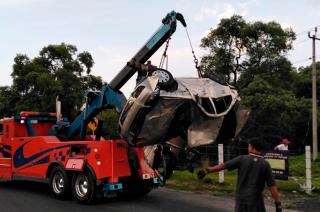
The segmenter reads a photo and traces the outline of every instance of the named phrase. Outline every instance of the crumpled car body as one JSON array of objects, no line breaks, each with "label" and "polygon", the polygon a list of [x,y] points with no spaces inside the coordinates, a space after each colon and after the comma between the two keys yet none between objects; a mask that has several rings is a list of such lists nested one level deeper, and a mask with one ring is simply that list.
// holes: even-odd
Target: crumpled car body
[{"label": "crumpled car body", "polygon": [[240,130],[243,126],[245,121],[239,121],[247,118],[249,112],[239,112],[239,104],[240,98],[236,89],[229,85],[220,83],[212,79],[206,78],[175,78],[175,88],[168,90],[162,90],[157,86],[159,78],[156,76],[151,76],[145,78],[141,83],[137,85],[128,100],[120,116],[119,123],[120,133],[130,144],[138,146],[147,146],[166,142],[175,137],[179,136],[187,141],[187,144],[190,148],[213,143],[218,136],[222,139],[228,139],[234,137]]}]

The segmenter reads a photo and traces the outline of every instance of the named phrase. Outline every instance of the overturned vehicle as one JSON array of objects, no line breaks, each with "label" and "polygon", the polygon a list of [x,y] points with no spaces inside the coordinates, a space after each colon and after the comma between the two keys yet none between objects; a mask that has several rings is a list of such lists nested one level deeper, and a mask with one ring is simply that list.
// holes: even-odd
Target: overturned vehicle
[{"label": "overturned vehicle", "polygon": [[138,83],[127,102],[120,116],[119,123],[121,136],[125,138],[129,144],[136,146],[145,146],[145,156],[149,164],[154,168],[158,168],[161,166],[165,169],[163,174],[165,178],[169,177],[175,167],[177,161],[182,158],[191,162],[196,156],[196,147],[211,144],[218,140],[222,141],[226,141],[236,136],[242,128],[247,119],[249,114],[249,110],[239,107],[240,98],[236,89],[225,82],[210,77],[190,78],[173,78],[170,72],[164,69],[156,68],[148,73],[146,76],[141,78]]}]

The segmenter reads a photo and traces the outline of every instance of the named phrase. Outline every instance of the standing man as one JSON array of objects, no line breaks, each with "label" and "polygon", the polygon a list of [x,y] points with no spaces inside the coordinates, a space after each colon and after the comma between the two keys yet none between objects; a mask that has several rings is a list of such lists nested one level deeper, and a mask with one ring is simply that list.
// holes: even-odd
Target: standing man
[{"label": "standing man", "polygon": [[276,150],[283,151],[287,151],[289,150],[288,147],[289,143],[290,145],[290,141],[286,138],[282,139],[282,140],[279,145],[278,145],[273,149]]},{"label": "standing man", "polygon": [[[282,152],[285,156],[289,157],[289,149],[288,144],[289,146],[290,142],[287,138],[284,138],[274,149],[274,150]],[[286,175],[289,175],[289,161],[287,158],[285,161],[285,171]]]},{"label": "standing man", "polygon": [[249,141],[248,149],[249,155],[242,155],[235,158],[226,162],[226,163],[203,169],[198,172],[198,178],[201,179],[207,174],[213,172],[217,172],[226,169],[231,170],[238,169],[238,173],[236,195],[236,199],[235,212],[265,212],[264,198],[262,193],[266,184],[275,202],[276,210],[277,212],[281,212],[282,210],[279,194],[277,189],[270,165],[263,157],[260,152],[263,150],[263,144],[258,138],[254,138]]}]

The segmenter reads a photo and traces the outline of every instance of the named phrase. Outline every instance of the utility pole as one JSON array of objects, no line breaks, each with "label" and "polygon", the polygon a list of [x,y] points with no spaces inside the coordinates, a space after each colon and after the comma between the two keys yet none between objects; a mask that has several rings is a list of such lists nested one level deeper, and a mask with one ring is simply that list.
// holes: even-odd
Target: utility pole
[{"label": "utility pole", "polygon": [[316,52],[315,54],[316,48],[315,41],[320,39],[320,38],[315,37],[317,36],[317,27],[315,27],[314,33],[311,37],[311,33],[309,31],[308,36],[311,40],[312,38],[312,120],[313,140],[313,160],[316,160],[318,157],[318,147],[317,128],[317,103],[316,84]]}]

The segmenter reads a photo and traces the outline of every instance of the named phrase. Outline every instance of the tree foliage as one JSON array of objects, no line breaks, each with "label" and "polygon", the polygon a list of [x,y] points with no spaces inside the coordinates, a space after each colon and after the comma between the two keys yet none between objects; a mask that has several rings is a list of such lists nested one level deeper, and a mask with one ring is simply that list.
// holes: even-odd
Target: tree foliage
[{"label": "tree foliage", "polygon": [[203,57],[201,63],[202,63],[203,71],[208,74],[215,74],[226,79],[230,83],[232,83],[237,86],[238,78],[243,71],[246,77],[242,81],[245,86],[251,81],[253,76],[257,74],[269,72],[271,73],[279,71],[273,68],[277,67],[277,63],[283,63],[286,58],[284,56],[286,52],[292,48],[292,42],[295,38],[295,34],[290,30],[283,30],[280,24],[273,22],[264,23],[259,21],[251,23],[247,22],[239,15],[235,15],[227,19],[222,19],[217,28],[211,30],[207,36],[202,39],[201,43],[201,47],[207,49],[209,53]]},{"label": "tree foliage", "polygon": [[9,116],[9,115],[14,113],[14,111],[13,106],[18,99],[18,97],[13,90],[9,89],[11,88],[7,86],[2,86],[4,87],[0,87],[0,117]]},{"label": "tree foliage", "polygon": [[11,87],[1,87],[0,91],[1,97],[0,112],[0,116],[10,116],[25,110],[50,112],[55,111],[55,104],[56,96],[60,96],[62,103],[62,107],[63,115],[73,119],[83,103],[83,95],[85,90],[90,89],[97,89],[101,88],[102,84],[101,78],[90,74],[94,62],[90,53],[86,52],[77,53],[77,48],[72,45],[62,43],[58,45],[49,45],[45,47],[40,51],[39,55],[31,59],[26,55],[18,54],[14,59],[13,71],[11,75],[13,79],[13,83]]},{"label": "tree foliage", "polygon": [[290,139],[297,147],[301,147],[303,141],[308,130],[309,112],[309,108],[311,107],[310,100],[304,98],[300,98],[292,91],[270,83],[261,76],[257,76],[247,87],[242,89],[242,104],[246,105],[252,108],[252,113],[245,132],[243,136],[248,138],[253,137],[262,137],[266,142],[268,147],[271,148],[278,144],[281,139],[285,137]]},{"label": "tree foliage", "polygon": [[235,15],[230,18],[222,19],[216,28],[211,30],[207,36],[202,39],[201,46],[209,52],[201,59],[201,64],[203,72],[209,75],[214,75],[222,77],[228,82],[236,85],[239,89],[242,100],[242,104],[252,108],[251,116],[240,137],[244,138],[259,137],[266,141],[266,145],[270,148],[274,147],[282,138],[286,137],[293,142],[293,146],[298,147],[302,147],[310,138],[309,134],[310,130],[311,88],[311,82],[310,67],[302,68],[296,70],[286,56],[287,52],[292,49],[292,42],[295,38],[295,33],[289,29],[282,29],[281,25],[273,21],[265,23],[260,21],[254,22],[247,22],[241,16]]},{"label": "tree foliage", "polygon": [[118,122],[120,115],[115,109],[106,109],[106,110],[102,112],[101,119],[101,120],[105,121],[103,122],[102,131],[102,136],[107,139],[116,139],[120,138],[118,131]]}]

